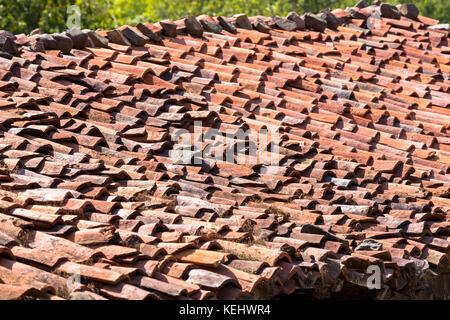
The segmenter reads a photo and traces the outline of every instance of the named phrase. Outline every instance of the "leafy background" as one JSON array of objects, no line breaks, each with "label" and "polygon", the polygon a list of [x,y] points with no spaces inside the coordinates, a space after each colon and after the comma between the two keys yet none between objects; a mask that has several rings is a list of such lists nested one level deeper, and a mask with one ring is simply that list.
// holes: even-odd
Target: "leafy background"
[{"label": "leafy background", "polygon": [[[21,33],[28,33],[36,28],[40,28],[45,32],[60,32],[66,29],[67,9],[70,5],[78,5],[81,10],[81,27],[92,29],[110,29],[127,24],[133,25],[139,22],[155,22],[165,19],[175,20],[187,15],[197,16],[203,14],[214,16],[221,15],[228,16],[238,13],[245,13],[250,16],[255,15],[262,15],[266,16],[277,15],[283,16],[292,10],[299,13],[308,12],[317,12],[326,8],[343,8],[354,5],[358,0],[0,0],[0,29],[6,29],[16,34]],[[394,4],[413,2],[420,9],[420,14],[437,19],[444,23],[450,22],[450,0],[393,0],[388,2]],[[373,0],[365,0],[370,4]]]}]

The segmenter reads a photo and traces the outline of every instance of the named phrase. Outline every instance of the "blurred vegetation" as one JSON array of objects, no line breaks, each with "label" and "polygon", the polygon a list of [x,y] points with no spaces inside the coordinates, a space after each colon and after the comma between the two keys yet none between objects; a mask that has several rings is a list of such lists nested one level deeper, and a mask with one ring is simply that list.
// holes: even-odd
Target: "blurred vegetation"
[{"label": "blurred vegetation", "polygon": [[[5,29],[15,33],[28,33],[36,28],[40,28],[45,32],[60,32],[67,29],[66,22],[68,17],[67,8],[72,5],[79,5],[81,13],[81,27],[92,29],[110,29],[127,24],[133,25],[139,22],[155,22],[165,19],[175,20],[187,15],[197,16],[203,14],[214,16],[222,15],[229,16],[238,13],[245,13],[250,16],[259,15],[269,16],[274,15],[284,16],[291,11],[296,11],[300,14],[304,12],[317,12],[326,8],[344,8],[355,5],[358,0],[0,0],[0,29]],[[450,22],[450,0],[387,0],[393,4],[413,2],[420,9],[420,14],[437,19],[444,23]],[[373,0],[365,0],[370,4]]]}]

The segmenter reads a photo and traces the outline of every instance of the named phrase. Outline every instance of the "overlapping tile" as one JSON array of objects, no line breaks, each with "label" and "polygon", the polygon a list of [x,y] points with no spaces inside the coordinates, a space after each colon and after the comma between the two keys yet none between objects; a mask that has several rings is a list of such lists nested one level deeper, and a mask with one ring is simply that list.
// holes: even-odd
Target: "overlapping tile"
[{"label": "overlapping tile", "polygon": [[[292,12],[286,17],[189,17],[175,22],[145,23],[109,31],[67,31],[65,36],[8,36],[13,46],[1,48],[0,67],[0,197],[0,299],[267,299],[283,294],[307,293],[319,298],[355,292],[386,298],[448,298],[449,265],[450,161],[450,67],[449,30],[434,20],[418,15],[414,6],[366,6],[361,2],[353,8],[301,15]],[[280,163],[269,163],[262,156],[245,153],[249,145],[234,139],[223,140],[226,147],[217,151],[217,135],[248,130],[270,130],[265,142],[249,140],[262,150],[272,143],[266,156],[275,155],[274,144],[278,145]],[[382,280],[377,290],[369,291],[371,267],[379,268]],[[225,152],[227,147],[242,151],[230,161],[218,160],[216,152]],[[196,142],[181,162],[176,152],[184,146],[183,137]],[[82,282],[78,287],[69,285],[77,274]],[[204,137],[198,141],[198,121]],[[206,136],[214,128],[217,134]]]}]

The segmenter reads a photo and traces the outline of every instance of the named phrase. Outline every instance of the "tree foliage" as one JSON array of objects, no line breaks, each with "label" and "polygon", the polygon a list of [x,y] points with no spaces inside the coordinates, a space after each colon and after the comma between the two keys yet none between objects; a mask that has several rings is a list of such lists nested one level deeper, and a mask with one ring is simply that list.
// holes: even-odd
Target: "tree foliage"
[{"label": "tree foliage", "polygon": [[0,28],[5,29],[14,33],[28,33],[37,27],[47,32],[59,32],[67,29],[66,23],[68,17],[67,8],[72,5],[79,5],[81,13],[81,26],[84,28],[109,28],[113,27],[114,23],[112,16],[115,0],[0,0]]},{"label": "tree foliage", "polygon": [[[66,23],[68,16],[67,8],[72,5],[79,5],[81,13],[81,27],[92,29],[110,29],[127,24],[133,25],[139,22],[154,22],[166,19],[176,20],[186,15],[192,15],[197,16],[203,14],[214,16],[221,15],[228,16],[238,13],[245,13],[249,15],[262,15],[266,16],[277,15],[284,16],[290,11],[305,12],[317,12],[326,8],[343,8],[354,5],[358,0],[167,0],[163,1],[159,0],[0,0],[0,28],[9,30],[14,33],[27,33],[36,28],[40,28],[46,32],[59,32],[67,29]],[[389,0],[393,4],[413,2],[419,8],[422,15],[434,18],[446,23],[450,22],[450,0]]]}]

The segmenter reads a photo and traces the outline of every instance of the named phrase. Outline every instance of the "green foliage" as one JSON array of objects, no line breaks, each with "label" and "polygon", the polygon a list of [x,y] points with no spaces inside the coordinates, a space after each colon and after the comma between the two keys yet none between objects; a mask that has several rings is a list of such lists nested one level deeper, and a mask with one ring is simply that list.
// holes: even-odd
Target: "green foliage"
[{"label": "green foliage", "polygon": [[[274,15],[286,15],[289,11],[306,12],[317,12],[326,8],[343,8],[354,5],[358,0],[167,0],[163,1],[159,0],[0,0],[0,29],[6,29],[14,33],[27,33],[36,28],[40,28],[46,32],[60,32],[67,29],[66,22],[68,17],[67,8],[72,5],[79,5],[81,12],[81,27],[92,29],[110,29],[126,24],[133,25],[139,22],[155,22],[165,19],[175,20],[187,15],[197,16],[203,14],[214,16],[222,15],[229,16],[238,13],[245,13],[250,16],[259,15],[269,16]],[[450,0],[390,0],[393,4],[413,2],[420,10],[420,14],[446,22],[450,22]]]},{"label": "green foliage", "polygon": [[67,29],[66,22],[68,17],[67,8],[72,5],[79,5],[81,13],[81,26],[89,28],[106,28],[111,27],[113,22],[111,10],[113,7],[113,0],[0,0],[0,28],[8,30],[14,33],[28,33],[38,27],[47,32],[60,32]]},{"label": "green foliage", "polygon": [[176,20],[186,15],[192,15],[197,16],[203,14],[207,14],[211,16],[219,16],[217,15],[229,16],[238,13],[245,13],[250,16],[261,15],[265,16],[278,15],[286,15],[289,11],[306,12],[304,11],[317,12],[328,7],[332,8],[350,6],[354,4],[356,0],[323,0],[319,1],[315,0],[196,0],[192,1],[186,0],[172,0],[168,1],[152,0],[115,0],[116,7],[121,8],[130,8],[126,10],[122,9],[117,10],[116,15],[118,21],[125,24],[127,22],[158,21],[164,19]]},{"label": "green foliage", "polygon": [[[81,15],[81,27],[91,29],[109,29],[114,28],[115,24],[114,11],[115,4],[115,0],[78,0],[74,1],[71,1],[80,7]],[[120,25],[126,24],[125,22]]]}]

